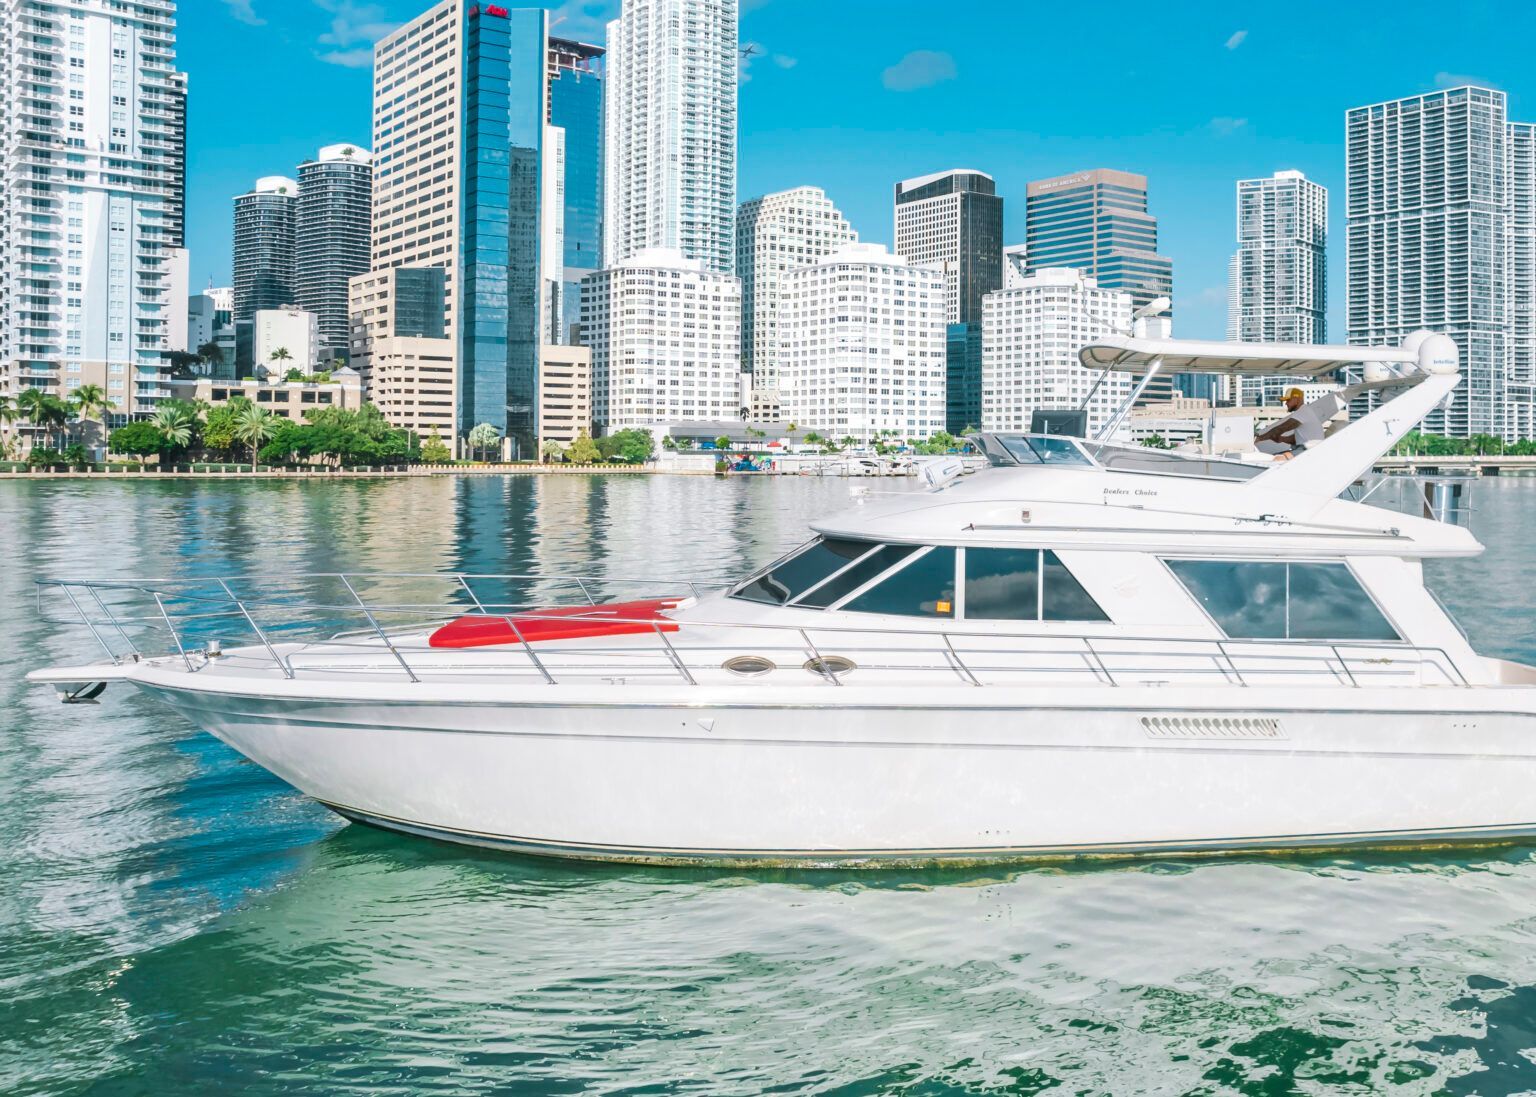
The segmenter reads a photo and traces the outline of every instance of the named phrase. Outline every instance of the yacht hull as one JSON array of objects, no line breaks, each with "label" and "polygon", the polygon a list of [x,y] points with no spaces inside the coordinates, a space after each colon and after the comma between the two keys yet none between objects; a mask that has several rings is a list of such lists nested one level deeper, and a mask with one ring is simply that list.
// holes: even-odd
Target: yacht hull
[{"label": "yacht hull", "polygon": [[[656,687],[491,687],[379,686],[364,696],[304,695],[296,685],[266,693],[185,689],[185,675],[149,670],[133,681],[286,782],[349,819],[433,838],[542,855],[658,863],[866,865],[1004,861],[1049,857],[1508,841],[1536,835],[1536,708],[1523,690],[1304,690],[1128,688],[839,690],[834,709],[825,687],[742,698],[742,689],[667,697]],[[1425,711],[1432,695],[1457,711]]]}]

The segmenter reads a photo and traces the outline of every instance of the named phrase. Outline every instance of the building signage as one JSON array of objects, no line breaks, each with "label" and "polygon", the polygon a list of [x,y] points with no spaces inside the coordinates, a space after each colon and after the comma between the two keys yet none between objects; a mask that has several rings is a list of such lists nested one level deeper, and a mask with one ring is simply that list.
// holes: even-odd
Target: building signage
[{"label": "building signage", "polygon": [[478,4],[471,7],[467,14],[473,18],[482,15],[504,19],[509,18],[509,10],[503,5],[487,5],[482,9]]}]

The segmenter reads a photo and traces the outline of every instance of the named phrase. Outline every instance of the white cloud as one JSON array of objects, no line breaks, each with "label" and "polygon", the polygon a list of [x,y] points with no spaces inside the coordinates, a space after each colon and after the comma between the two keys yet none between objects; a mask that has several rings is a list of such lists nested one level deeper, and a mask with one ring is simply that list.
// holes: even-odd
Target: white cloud
[{"label": "white cloud", "polygon": [[355,0],[315,0],[316,5],[332,16],[329,30],[318,37],[318,44],[325,48],[315,55],[323,62],[350,68],[363,68],[372,64],[374,42],[396,29],[399,24],[387,19],[383,8],[373,3],[360,3]]},{"label": "white cloud", "polygon": [[252,0],[223,0],[232,18],[247,25],[256,26],[264,25],[266,21],[257,14],[252,5]]},{"label": "white cloud", "polygon": [[954,58],[946,52],[926,50],[911,51],[894,65],[885,69],[882,75],[882,81],[885,89],[895,91],[909,91],[929,87],[958,77]]},{"label": "white cloud", "polygon": [[773,54],[771,59],[776,66],[783,69],[793,69],[798,63],[796,58],[782,54]]},{"label": "white cloud", "polygon": [[1234,50],[1243,44],[1249,33],[1247,29],[1240,29],[1229,36],[1225,43],[1225,48],[1229,50]]},{"label": "white cloud", "polygon": [[1500,85],[1494,82],[1481,77],[1471,75],[1441,71],[1436,73],[1434,79],[1434,86],[1438,89],[1446,89],[1471,85],[1500,91]]},{"label": "white cloud", "polygon": [[1247,118],[1236,118],[1225,116],[1213,117],[1208,124],[1215,136],[1224,137],[1233,135],[1245,129],[1248,124]]}]

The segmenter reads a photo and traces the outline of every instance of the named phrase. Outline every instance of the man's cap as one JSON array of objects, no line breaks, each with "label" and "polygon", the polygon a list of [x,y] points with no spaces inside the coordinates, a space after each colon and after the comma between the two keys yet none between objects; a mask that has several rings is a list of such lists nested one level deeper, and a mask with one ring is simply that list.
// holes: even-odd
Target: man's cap
[{"label": "man's cap", "polygon": [[1288,400],[1293,397],[1305,399],[1304,394],[1300,388],[1294,387],[1288,390],[1284,398]]}]

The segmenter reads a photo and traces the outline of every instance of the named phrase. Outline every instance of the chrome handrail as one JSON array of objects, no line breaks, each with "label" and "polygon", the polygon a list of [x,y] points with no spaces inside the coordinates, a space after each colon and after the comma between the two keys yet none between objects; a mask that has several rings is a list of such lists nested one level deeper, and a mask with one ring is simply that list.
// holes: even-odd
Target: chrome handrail
[{"label": "chrome handrail", "polygon": [[[861,670],[952,671],[965,685],[986,686],[983,676],[1091,674],[1096,683],[1120,686],[1124,678],[1151,685],[1148,673],[1184,677],[1218,672],[1224,684],[1251,685],[1250,678],[1327,673],[1339,685],[1361,688],[1362,678],[1417,673],[1421,684],[1431,669],[1449,685],[1469,687],[1468,678],[1444,648],[1385,641],[1233,640],[1222,638],[1016,632],[955,628],[953,622],[934,621],[941,629],[839,622],[823,624],[723,621],[684,617],[674,622],[688,637],[676,644],[658,619],[603,615],[604,622],[641,626],[612,643],[562,647],[546,641],[537,650],[522,629],[528,621],[572,621],[570,608],[550,613],[512,603],[485,603],[474,590],[470,578],[516,581],[531,577],[455,573],[368,573],[371,579],[431,578],[458,585],[474,608],[453,602],[413,603],[370,602],[352,581],[363,577],[353,573],[315,573],[307,578],[337,579],[352,597],[351,603],[242,598],[224,577],[193,577],[170,582],[110,580],[37,580],[38,589],[58,588],[113,662],[121,662],[77,592],[88,592],[137,659],[144,659],[125,626],[167,631],[189,673],[205,669],[181,635],[188,624],[220,618],[242,618],[285,679],[320,668],[294,665],[294,660],[341,648],[353,659],[373,649],[388,653],[410,681],[464,669],[445,662],[445,650],[417,640],[422,630],[459,618],[480,618],[505,622],[511,633],[509,644],[456,650],[468,667],[485,670],[531,666],[550,685],[560,681],[549,663],[563,656],[585,660],[582,666],[558,668],[562,677],[582,679],[594,656],[610,660],[607,673],[649,650],[659,651],[672,671],[688,685],[699,685],[698,672],[717,671],[720,650],[740,651],[740,644],[687,643],[715,629],[755,638],[795,634],[822,679],[838,687],[845,684],[822,650],[831,636],[846,645],[871,637],[895,642],[894,646],[865,643],[857,648]],[[294,641],[282,653],[251,610],[362,615],[369,627]],[[142,617],[113,612],[102,593],[141,598],[153,603]],[[1074,654],[1082,665],[987,665],[998,659],[1038,658]],[[430,621],[386,627],[382,614],[433,612]],[[1412,663],[1416,670],[1357,673],[1357,669],[1376,661]],[[883,652],[933,660],[924,664],[870,662]],[[321,628],[323,620],[277,624],[276,629]],[[588,605],[576,609],[601,611],[583,582],[577,580]],[[649,649],[635,645],[638,634],[651,634],[660,644]],[[355,663],[326,669],[373,672],[374,667]],[[792,652],[793,642],[765,647],[753,640],[749,647]],[[1237,659],[1261,660],[1267,665],[1244,672]],[[513,642],[527,663],[505,661]],[[1168,666],[1167,658],[1192,659],[1194,666]],[[981,641],[963,654],[955,639]],[[697,662],[700,653],[711,653],[716,662]],[[1129,656],[1142,665],[1118,665]],[[431,653],[432,660],[412,659],[420,653]],[[623,580],[659,585],[658,580]]]}]

